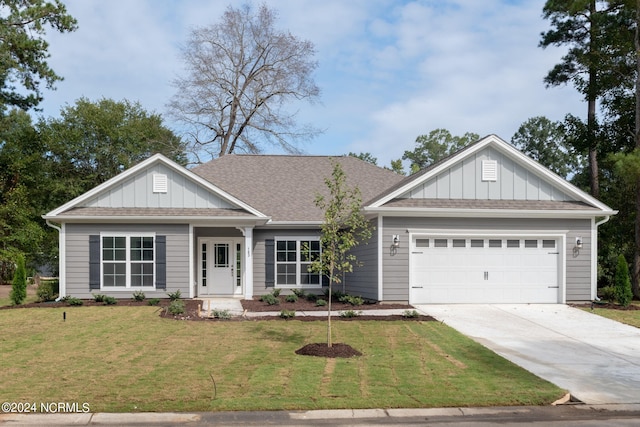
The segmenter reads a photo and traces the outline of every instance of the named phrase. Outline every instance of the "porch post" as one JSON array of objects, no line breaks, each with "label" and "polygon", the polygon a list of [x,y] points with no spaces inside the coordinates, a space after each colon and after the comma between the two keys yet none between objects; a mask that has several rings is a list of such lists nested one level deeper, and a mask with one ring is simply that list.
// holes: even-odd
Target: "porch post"
[{"label": "porch post", "polygon": [[244,257],[245,277],[245,299],[253,299],[253,257],[252,253],[253,241],[253,227],[245,227],[243,232],[245,240],[244,251]]}]

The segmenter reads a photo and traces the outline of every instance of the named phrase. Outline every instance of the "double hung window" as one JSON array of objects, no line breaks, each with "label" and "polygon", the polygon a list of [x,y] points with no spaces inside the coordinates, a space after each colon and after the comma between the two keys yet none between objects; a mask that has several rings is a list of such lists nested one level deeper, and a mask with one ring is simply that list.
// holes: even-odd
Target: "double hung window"
[{"label": "double hung window", "polygon": [[310,264],[319,257],[321,252],[320,243],[319,239],[299,238],[301,239],[287,238],[283,238],[275,240],[276,274],[276,285],[286,287],[316,287],[321,286],[321,274],[309,271]]},{"label": "double hung window", "polygon": [[147,288],[154,287],[155,255],[154,235],[101,235],[101,244],[102,287],[115,289],[138,288]]}]

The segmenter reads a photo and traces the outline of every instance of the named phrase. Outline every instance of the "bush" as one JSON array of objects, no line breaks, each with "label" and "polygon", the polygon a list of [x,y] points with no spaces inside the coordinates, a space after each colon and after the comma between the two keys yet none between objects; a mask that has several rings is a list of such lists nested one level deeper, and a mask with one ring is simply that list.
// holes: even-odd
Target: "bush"
[{"label": "bush", "polygon": [[298,295],[294,294],[287,295],[285,299],[287,302],[294,303],[298,301]]},{"label": "bush", "polygon": [[83,305],[83,301],[75,297],[66,297],[65,300],[65,302],[71,306],[81,306]]},{"label": "bush", "polygon": [[11,300],[14,305],[18,305],[22,304],[25,300],[27,295],[26,291],[27,287],[25,260],[23,255],[19,255],[17,258],[17,263],[15,272],[13,277],[12,288],[10,295]]},{"label": "bush", "polygon": [[159,298],[153,298],[149,300],[148,301],[148,305],[153,306],[157,306],[159,304],[160,300]]},{"label": "bush", "polygon": [[419,317],[419,312],[418,314],[417,310],[405,310],[402,315],[405,318],[415,318]]},{"label": "bush", "polygon": [[281,289],[276,289],[274,288],[271,293],[274,297],[278,298],[281,292]]},{"label": "bush", "polygon": [[615,274],[614,278],[615,296],[616,301],[621,305],[625,307],[629,305],[633,297],[628,267],[626,260],[623,255],[619,255]]},{"label": "bush", "polygon": [[279,304],[279,299],[278,301],[277,297],[272,294],[265,294],[267,295],[263,295],[260,299],[260,301],[267,303],[269,305],[275,305]]},{"label": "bush", "polygon": [[295,310],[281,310],[281,311],[279,316],[284,319],[287,319],[294,318],[296,314]]},{"label": "bush", "polygon": [[104,304],[107,305],[113,305],[117,304],[117,300],[115,297],[111,296],[105,296],[103,299]]},{"label": "bush", "polygon": [[362,298],[358,296],[354,296],[343,294],[339,299],[340,302],[349,304],[353,306],[359,306],[363,304],[364,302],[363,298]]},{"label": "bush", "polygon": [[353,310],[347,310],[340,312],[340,317],[346,318],[350,318],[357,317],[361,314],[361,312],[357,312]]},{"label": "bush", "polygon": [[231,314],[229,310],[213,310],[213,317],[216,318],[226,320],[231,319]]},{"label": "bush", "polygon": [[317,306],[325,306],[327,305],[327,301],[323,299],[318,299],[317,298],[315,306],[316,305]]},{"label": "bush", "polygon": [[185,311],[185,306],[184,302],[178,299],[173,299],[169,305],[168,308],[169,313],[173,314],[174,315],[183,314]]},{"label": "bush", "polygon": [[92,294],[93,297],[95,302],[104,302],[106,295],[96,294]]},{"label": "bush", "polygon": [[600,297],[604,300],[606,300],[613,303],[615,300],[615,287],[613,286],[607,286],[600,289]]},{"label": "bush", "polygon": [[310,293],[311,294],[306,294],[305,297],[307,301],[314,302],[318,299],[318,295]]},{"label": "bush", "polygon": [[39,285],[36,292],[38,299],[38,301],[43,302],[52,301],[56,299],[57,293],[54,289],[54,281],[47,280],[47,281],[42,280]]},{"label": "bush", "polygon": [[292,289],[293,294],[299,298],[304,298],[306,294],[304,290],[300,289]]},{"label": "bush", "polygon": [[144,292],[138,290],[138,291],[133,292],[133,299],[136,301],[141,301],[145,300],[146,296],[145,296]]},{"label": "bush", "polygon": [[178,290],[172,293],[167,293],[168,296],[171,301],[175,301],[180,299],[181,297],[181,292],[182,291]]}]

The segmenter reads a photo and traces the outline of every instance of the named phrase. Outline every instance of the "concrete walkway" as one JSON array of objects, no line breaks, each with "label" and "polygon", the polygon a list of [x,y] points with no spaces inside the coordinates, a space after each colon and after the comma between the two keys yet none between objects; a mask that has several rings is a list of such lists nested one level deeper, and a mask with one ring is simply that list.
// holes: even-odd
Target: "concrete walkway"
[{"label": "concrete walkway", "polygon": [[509,305],[487,305],[461,304],[457,305],[421,305],[416,307],[423,312],[431,315],[480,343],[500,355],[535,374],[567,390],[578,399],[588,404],[640,404],[640,329],[626,325],[563,304]]}]

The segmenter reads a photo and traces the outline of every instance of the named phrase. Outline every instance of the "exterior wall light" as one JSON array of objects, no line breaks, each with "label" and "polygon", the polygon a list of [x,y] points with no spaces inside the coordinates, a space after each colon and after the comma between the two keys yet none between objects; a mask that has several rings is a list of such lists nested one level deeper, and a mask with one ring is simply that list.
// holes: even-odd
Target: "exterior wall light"
[{"label": "exterior wall light", "polygon": [[576,248],[581,249],[583,246],[583,241],[582,237],[577,237],[576,240],[576,245],[575,243]]},{"label": "exterior wall light", "polygon": [[400,246],[400,242],[399,235],[393,235],[392,241],[392,245],[394,248],[398,248]]}]

